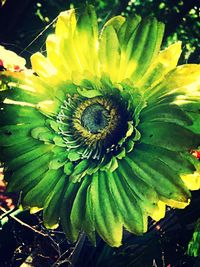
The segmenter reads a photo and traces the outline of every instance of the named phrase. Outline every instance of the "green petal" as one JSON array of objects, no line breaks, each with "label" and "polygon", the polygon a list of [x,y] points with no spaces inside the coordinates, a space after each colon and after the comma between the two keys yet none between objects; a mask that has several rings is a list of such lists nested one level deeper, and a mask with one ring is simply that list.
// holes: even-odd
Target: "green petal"
[{"label": "green petal", "polygon": [[143,143],[150,144],[168,149],[174,151],[186,151],[192,149],[197,148],[199,144],[200,136],[195,134],[189,130],[176,124],[167,122],[144,122],[140,124],[138,128],[141,133],[142,137],[141,139]]},{"label": "green petal", "polygon": [[111,192],[114,198],[113,199],[116,203],[116,208],[120,210],[121,215],[123,219],[123,223],[125,228],[129,231],[136,234],[141,234],[146,231],[146,227],[144,227],[143,212],[140,207],[138,201],[135,197],[131,191],[124,178],[124,174],[121,173],[121,167],[120,169],[113,173],[113,175],[109,175],[109,181],[111,189]]},{"label": "green petal", "polygon": [[141,143],[139,147],[139,149],[143,154],[144,152],[144,158],[146,158],[145,155],[146,155],[145,152],[148,153],[149,156],[150,154],[153,161],[153,158],[157,158],[166,164],[178,174],[186,174],[193,173],[195,170],[195,168],[193,164],[185,157],[179,153],[177,152],[171,151],[161,147],[156,146],[149,144],[148,145],[146,144]]},{"label": "green petal", "polygon": [[24,198],[23,201],[23,206],[26,207],[34,207],[43,208],[46,200],[47,198],[54,188],[59,180],[62,176],[62,171],[60,170],[48,170],[50,171],[46,172],[44,176],[39,183],[28,192],[27,193]]},{"label": "green petal", "polygon": [[89,166],[89,161],[86,159],[84,159],[80,161],[75,167],[72,174],[70,176],[70,180],[74,182],[76,182],[80,180],[86,173],[87,169]]},{"label": "green petal", "polygon": [[147,71],[144,75],[137,83],[137,87],[139,88],[143,88],[143,90],[148,89],[146,88],[152,87],[151,88],[160,82],[163,77],[170,71],[175,68],[178,62],[181,52],[181,42],[176,42],[164,50],[159,52],[159,53],[152,63]]},{"label": "green petal", "polygon": [[[121,163],[119,170],[121,179],[123,177],[124,180],[132,194],[137,201],[138,204],[142,210],[142,212],[151,213],[156,209],[156,203],[159,201],[158,196],[154,188],[148,183],[147,183],[141,179],[137,175],[134,171],[134,167],[132,166],[130,161],[126,161],[126,157]],[[140,229],[140,232],[145,231]]]},{"label": "green petal", "polygon": [[[0,104],[0,124],[1,126],[6,125],[11,125],[23,123],[30,124],[28,123],[35,124],[39,124],[40,121],[41,125],[44,121],[44,116],[32,107],[22,106],[7,104]],[[31,122],[30,120],[31,117]],[[15,117],[14,115],[15,113]]]},{"label": "green petal", "polygon": [[122,222],[119,213],[113,200],[111,197],[111,194],[108,183],[108,179],[105,172],[100,172],[94,174],[92,179],[90,191],[92,203],[94,210],[94,214],[95,226],[96,230],[101,237],[111,246],[117,247],[121,245],[122,235]]},{"label": "green petal", "polygon": [[28,139],[21,140],[21,142],[19,142],[13,145],[5,147],[4,146],[1,150],[0,158],[4,161],[6,161],[14,159],[17,157],[34,149],[38,146],[38,141],[36,141],[30,138],[26,138]]},{"label": "green petal", "polygon": [[0,146],[5,147],[14,145],[18,143],[24,142],[24,141],[29,139],[30,141],[30,127],[32,127],[32,125],[28,124],[19,124],[17,125],[11,125],[0,127]]},{"label": "green petal", "polygon": [[200,134],[200,101],[191,101],[191,102],[183,104],[181,107],[181,108],[191,119],[193,123],[193,124],[188,127],[189,129],[198,134]]},{"label": "green petal", "polygon": [[[92,201],[91,186],[92,185],[89,185],[87,191],[86,202],[85,217],[83,221],[83,228],[84,230],[87,234],[89,238],[94,245],[96,245],[95,227],[94,214],[94,206]],[[90,180],[92,176],[89,176],[89,178]]]},{"label": "green petal", "polygon": [[158,53],[162,39],[164,27],[165,26],[154,18],[147,18],[142,21],[132,35],[127,45],[126,52],[127,61],[127,65],[125,77],[127,78],[130,77],[135,83],[140,79],[145,72],[151,63],[157,53]]},{"label": "green petal", "polygon": [[[128,17],[122,25],[120,29],[119,28],[118,36],[121,48],[121,56],[119,70],[119,79],[117,80],[122,81],[125,77],[126,79],[125,73],[126,75],[127,63],[128,62],[127,55],[128,52],[131,48],[131,42],[129,42],[130,40],[131,36],[133,36],[141,20],[141,17],[137,16],[133,16],[135,17]],[[128,43],[129,43],[129,47],[127,47]]]},{"label": "green petal", "polygon": [[80,184],[78,183],[69,183],[64,196],[62,204],[62,209],[60,210],[60,214],[61,222],[63,229],[67,237],[71,242],[75,242],[77,239],[79,234],[79,230],[75,227],[74,226],[71,222],[70,216],[72,207],[76,197],[77,192],[80,186]]},{"label": "green petal", "polygon": [[48,152],[35,159],[30,162],[22,167],[18,169],[10,176],[6,176],[6,180],[10,181],[9,182],[7,189],[10,192],[18,191],[22,190],[24,195],[26,190],[26,193],[28,188],[29,189],[30,189],[36,185],[42,178],[45,174],[45,173],[48,169],[48,162],[51,156]]},{"label": "green petal", "polygon": [[33,150],[31,150],[15,158],[9,162],[9,168],[13,170],[17,170],[20,167],[25,165],[35,159],[38,158],[47,152],[50,152],[51,148],[51,146],[45,145],[40,144],[40,145]]},{"label": "green petal", "polygon": [[[122,31],[121,29],[124,24],[126,20],[123,16],[119,15],[117,16],[116,16],[108,20],[105,24],[102,30],[102,32],[107,28],[105,27],[112,26],[114,28],[117,34]],[[125,32],[125,29],[124,30]]]},{"label": "green petal", "polygon": [[60,214],[60,210],[64,207],[61,205],[66,189],[66,185],[68,181],[65,175],[63,175],[59,180],[55,187],[53,189],[51,193],[46,200],[45,203],[43,214],[44,223],[47,228],[49,228],[53,229],[58,227],[58,223]]},{"label": "green petal", "polygon": [[76,228],[79,233],[82,230],[84,230],[92,242],[93,243],[95,244],[95,233],[94,222],[92,218],[91,217],[90,210],[91,206],[88,201],[89,201],[88,196],[88,189],[91,181],[91,177],[87,176],[85,176],[75,198],[71,211],[71,217],[70,215],[72,225]]},{"label": "green petal", "polygon": [[192,124],[193,122],[189,116],[178,106],[174,104],[168,104],[162,103],[164,104],[151,105],[153,106],[148,107],[141,112],[141,121],[145,121],[150,122],[150,121],[155,122],[168,122],[177,124],[181,126],[193,125]]},{"label": "green petal", "polygon": [[[124,23],[122,19],[120,19],[120,23],[121,27],[119,28],[118,35],[120,43],[124,49],[126,46],[130,39],[133,33],[136,29],[141,20],[141,17],[136,15],[132,17],[127,17]],[[122,26],[121,23],[121,22],[123,22]]]},{"label": "green petal", "polygon": [[159,154],[157,158],[152,156],[148,153],[144,153],[138,149],[135,149],[131,159],[127,157],[126,159],[134,169],[134,171],[140,178],[154,187],[156,191],[160,196],[164,196],[165,198],[175,200],[181,202],[187,202],[189,197],[190,197],[190,193],[184,185],[180,178],[173,170],[169,168],[167,164],[163,162],[159,159]]}]

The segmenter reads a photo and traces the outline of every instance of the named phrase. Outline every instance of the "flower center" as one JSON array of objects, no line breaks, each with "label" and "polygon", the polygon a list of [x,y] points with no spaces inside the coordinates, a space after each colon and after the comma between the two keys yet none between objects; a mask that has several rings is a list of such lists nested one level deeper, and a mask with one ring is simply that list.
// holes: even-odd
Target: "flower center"
[{"label": "flower center", "polygon": [[74,149],[80,153],[82,158],[87,158],[91,157],[94,159],[99,159],[104,154],[109,153],[109,151],[117,150],[120,145],[119,141],[125,137],[128,126],[128,120],[129,116],[126,108],[120,100],[111,96],[107,97],[100,96],[91,98],[84,98],[80,96],[74,95],[68,98],[63,104],[57,118],[57,120],[60,126],[59,129],[68,149]]},{"label": "flower center", "polygon": [[93,97],[95,98],[88,99],[82,102],[77,108],[74,114],[73,119],[73,126],[76,130],[75,135],[78,135],[84,138],[86,144],[90,146],[95,145],[99,141],[104,140],[104,146],[109,146],[111,141],[113,143],[113,135],[116,131],[121,123],[122,117],[119,108],[113,100],[107,99],[103,97]]},{"label": "flower center", "polygon": [[96,134],[100,132],[101,130],[109,125],[109,113],[102,105],[98,104],[94,104],[92,105],[87,107],[83,112],[81,118],[81,125],[85,128],[91,133]]}]

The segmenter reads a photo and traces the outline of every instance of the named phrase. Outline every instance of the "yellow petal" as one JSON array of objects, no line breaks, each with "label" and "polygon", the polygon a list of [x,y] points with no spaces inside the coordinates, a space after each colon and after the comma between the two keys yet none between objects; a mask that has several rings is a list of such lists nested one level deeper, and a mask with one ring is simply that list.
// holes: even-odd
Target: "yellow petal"
[{"label": "yellow petal", "polygon": [[99,56],[101,64],[101,72],[107,74],[114,83],[118,80],[118,76],[120,60],[121,55],[120,54],[120,46],[119,42],[118,37],[114,28],[112,25],[108,25],[110,26],[105,27],[101,35],[100,43],[99,48]]},{"label": "yellow petal", "polygon": [[[50,53],[50,50],[54,50],[56,46],[56,53],[55,58],[51,58],[51,61],[59,68],[61,72],[64,70],[60,69],[60,65],[61,61],[64,67],[70,74],[67,75],[71,75],[72,71],[81,71],[82,67],[81,63],[78,58],[77,55],[74,39],[75,32],[76,26],[76,20],[75,11],[73,8],[72,10],[61,12],[58,18],[58,20],[56,26],[56,38],[57,40],[55,44],[55,38],[50,37],[50,39],[47,39],[47,43],[48,51],[46,52]],[[78,44],[81,46],[82,44],[83,43]],[[54,56],[53,54],[52,57]]]},{"label": "yellow petal", "polygon": [[65,36],[66,38],[70,36],[68,35],[73,35],[76,25],[76,21],[75,10],[73,9],[66,11],[60,13],[56,24],[56,34],[58,37],[62,37]]},{"label": "yellow petal", "polygon": [[60,40],[58,51],[59,57],[64,66],[68,72],[71,71],[71,73],[75,71],[82,72],[86,70],[96,75],[98,71],[98,60],[97,56],[98,46],[98,31],[96,14],[93,7],[92,8],[89,4],[85,9],[83,13],[81,13],[77,21],[76,14],[74,9],[64,12],[59,15],[58,20],[56,26],[56,37],[61,39]]},{"label": "yellow petal", "polygon": [[52,65],[48,59],[44,57],[41,53],[37,52],[31,56],[31,62],[33,70],[40,76],[46,78],[55,75],[57,72],[56,68]]},{"label": "yellow petal", "polygon": [[30,213],[33,214],[34,214],[42,210],[42,208],[34,207],[33,207],[30,209]]},{"label": "yellow petal", "polygon": [[50,100],[44,100],[46,101],[42,101],[38,103],[36,107],[37,107],[37,109],[41,111],[41,112],[49,115],[53,115],[56,114],[57,110],[57,107],[54,101]]},{"label": "yellow petal", "polygon": [[195,100],[200,99],[200,65],[196,64],[185,64],[187,65],[183,65],[179,66],[171,71],[166,75],[165,76],[159,84],[152,88],[148,88],[145,93],[148,98],[149,103],[151,103],[151,101],[156,102],[159,97],[169,93],[174,95],[174,103],[178,105],[180,105],[184,103],[187,99]]},{"label": "yellow petal", "polygon": [[170,199],[167,199],[163,200],[167,205],[173,208],[176,208],[183,209],[187,206],[189,205],[190,201],[190,199],[189,199],[185,202],[181,202]]},{"label": "yellow petal", "polygon": [[76,27],[76,21],[75,10],[73,9],[71,9],[60,13],[58,17],[58,19],[56,25],[56,34],[58,37],[62,37],[64,34],[67,38],[69,35],[73,35],[74,31]]},{"label": "yellow petal", "polygon": [[99,46],[99,59],[101,64],[100,67],[101,72],[107,74],[113,82],[118,82],[119,78],[120,67],[121,53],[120,43],[118,33],[119,30],[125,21],[125,18],[121,16],[117,16],[115,17],[110,19],[104,26],[101,32]]},{"label": "yellow petal", "polygon": [[164,218],[166,209],[166,204],[162,201],[158,201],[157,206],[157,208],[153,214],[151,214],[152,219],[156,221],[158,221],[163,218]]},{"label": "yellow petal", "polygon": [[98,68],[98,59],[97,55],[98,49],[98,30],[97,19],[95,11],[93,6],[89,5],[87,5],[83,13],[81,13],[78,19],[77,23],[73,40],[73,44],[75,48],[77,57],[83,70],[83,71],[87,70],[94,74],[97,74]]},{"label": "yellow petal", "polygon": [[188,189],[193,190],[199,190],[200,188],[200,173],[196,171],[197,172],[195,172],[192,174],[181,175],[181,178],[185,184],[188,188]]},{"label": "yellow petal", "polygon": [[[196,90],[196,83],[200,84],[200,79],[199,81],[200,73],[200,65],[194,64],[185,64],[187,65],[183,65],[179,66],[174,70],[169,73],[170,74],[166,76],[166,82],[169,88],[183,88],[183,86],[185,90],[189,89],[190,91],[192,88],[195,90]],[[192,87],[194,86],[189,86],[193,84],[195,84],[195,88]],[[189,87],[189,88],[187,87],[188,85]]]}]

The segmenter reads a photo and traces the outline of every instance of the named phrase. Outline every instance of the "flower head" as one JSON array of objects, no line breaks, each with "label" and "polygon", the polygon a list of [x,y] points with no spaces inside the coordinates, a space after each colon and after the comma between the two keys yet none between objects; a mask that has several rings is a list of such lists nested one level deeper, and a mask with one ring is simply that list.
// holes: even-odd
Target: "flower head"
[{"label": "flower head", "polygon": [[1,93],[0,130],[1,161],[4,161],[5,175],[8,182],[8,190],[22,191],[22,206],[31,208],[32,212],[42,208],[46,227],[55,228],[60,220],[67,237],[72,241],[76,240],[80,231],[85,231],[89,238],[95,243],[95,231],[111,246],[121,245],[123,227],[134,234],[141,234],[147,230],[147,219],[149,215],[157,221],[164,216],[166,204],[172,207],[183,208],[189,203],[190,195],[189,189],[194,190],[200,188],[199,161],[189,152],[198,148],[200,141],[199,109],[200,105],[199,79],[200,69],[198,65],[185,65],[175,68],[182,48],[180,42],[174,44],[159,53],[164,26],[154,18],[142,19],[138,16],[126,18],[117,16],[109,20],[104,26],[99,36],[96,15],[93,6],[87,6],[80,15],[74,10],[63,12],[58,17],[55,34],[49,35],[46,42],[47,56],[37,53],[31,57],[32,67],[36,74],[28,71],[17,73],[6,71],[1,74],[3,89]]}]

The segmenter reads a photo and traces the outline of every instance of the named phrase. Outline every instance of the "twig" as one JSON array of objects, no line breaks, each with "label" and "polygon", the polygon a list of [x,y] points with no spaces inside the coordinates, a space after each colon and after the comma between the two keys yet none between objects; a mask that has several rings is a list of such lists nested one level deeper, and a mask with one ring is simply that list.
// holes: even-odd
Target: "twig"
[{"label": "twig", "polygon": [[[47,236],[49,235],[44,233],[43,233],[40,231],[39,231],[33,227],[19,219],[20,218],[15,217],[15,215],[11,213],[12,214],[8,214],[8,218],[9,217],[13,219],[23,226],[24,226],[30,229],[36,233],[46,237]],[[3,212],[7,213],[5,212],[7,212],[6,209],[2,208],[1,208]],[[18,210],[17,210],[18,212],[20,211]],[[16,213],[16,212],[17,211],[13,212]]]},{"label": "twig", "polygon": [[68,258],[70,260],[71,264],[72,267],[76,265],[75,264],[80,253],[84,243],[86,237],[85,233],[82,232],[80,235],[78,240],[75,246],[74,250],[73,250]]},{"label": "twig", "polygon": [[14,212],[15,208],[11,209],[7,211],[3,208],[1,206],[1,209],[4,213],[0,216],[0,220],[1,220],[5,217],[9,215],[10,213]]},{"label": "twig", "polygon": [[70,251],[68,250],[67,250],[62,254],[60,256],[52,266],[53,267],[55,267],[67,262],[68,262],[71,267],[75,266],[75,263],[80,252],[84,243],[85,239],[85,234],[83,233],[81,233],[75,246],[68,258],[67,258],[63,260],[61,259]]}]

